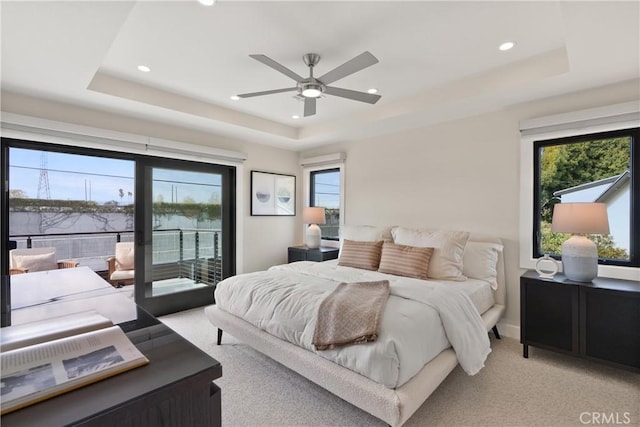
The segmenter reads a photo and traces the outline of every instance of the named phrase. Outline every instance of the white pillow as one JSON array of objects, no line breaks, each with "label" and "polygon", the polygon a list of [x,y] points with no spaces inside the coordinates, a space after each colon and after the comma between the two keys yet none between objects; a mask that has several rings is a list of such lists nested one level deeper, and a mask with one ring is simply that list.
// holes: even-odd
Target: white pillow
[{"label": "white pillow", "polygon": [[339,230],[340,240],[340,252],[341,252],[344,240],[372,242],[383,241],[391,241],[392,239],[390,226],[385,227],[364,225],[342,225]]},{"label": "white pillow", "polygon": [[392,231],[392,235],[395,243],[403,245],[419,247],[433,247],[434,251],[429,263],[428,277],[434,279],[464,281],[466,278],[463,273],[463,257],[465,246],[469,238],[469,232],[461,231],[437,230],[423,230],[411,229],[400,227],[395,227]]},{"label": "white pillow", "polygon": [[134,270],[134,249],[133,242],[127,242],[125,243],[121,243],[116,245],[115,258],[116,256],[116,265],[115,263],[116,270]]},{"label": "white pillow", "polygon": [[27,255],[13,255],[13,261],[16,267],[29,270],[27,272],[33,272],[51,270],[57,270],[57,261],[55,252],[50,252],[50,253]]},{"label": "white pillow", "polygon": [[503,245],[495,243],[468,241],[464,251],[463,262],[463,274],[468,277],[486,281],[490,284],[492,289],[496,290],[498,286],[497,281],[497,265],[499,254],[503,249]]}]

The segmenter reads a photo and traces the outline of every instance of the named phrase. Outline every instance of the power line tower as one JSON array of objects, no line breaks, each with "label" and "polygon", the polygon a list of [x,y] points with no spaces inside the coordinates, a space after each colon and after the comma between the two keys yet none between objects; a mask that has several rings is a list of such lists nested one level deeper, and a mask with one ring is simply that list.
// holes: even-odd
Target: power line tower
[{"label": "power line tower", "polygon": [[47,200],[51,199],[50,193],[50,189],[48,176],[47,153],[43,152],[41,156],[40,174],[37,194],[37,198],[40,199],[46,198]]}]

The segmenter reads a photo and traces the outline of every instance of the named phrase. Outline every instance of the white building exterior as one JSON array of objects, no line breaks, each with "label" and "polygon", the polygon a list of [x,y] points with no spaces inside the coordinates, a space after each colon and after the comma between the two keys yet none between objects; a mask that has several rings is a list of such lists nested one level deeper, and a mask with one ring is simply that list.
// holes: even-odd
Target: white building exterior
[{"label": "white building exterior", "polygon": [[554,192],[554,196],[559,197],[561,202],[565,203],[576,202],[598,202],[606,204],[610,230],[610,233],[613,238],[616,247],[623,248],[630,251],[630,181],[631,176],[628,170],[619,175]]}]

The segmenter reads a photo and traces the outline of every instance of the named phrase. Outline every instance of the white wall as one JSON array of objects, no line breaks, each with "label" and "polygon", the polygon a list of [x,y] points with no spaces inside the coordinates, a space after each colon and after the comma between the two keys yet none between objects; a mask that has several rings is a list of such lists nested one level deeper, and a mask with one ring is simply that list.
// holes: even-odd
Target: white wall
[{"label": "white wall", "polygon": [[301,153],[301,158],[340,151],[346,153],[345,224],[396,225],[453,229],[461,229],[502,238],[505,246],[505,265],[507,277],[507,311],[502,322],[508,335],[519,337],[519,277],[523,270],[519,269],[519,181],[520,143],[519,122],[525,119],[628,101],[638,99],[639,81],[635,80],[617,85],[536,102],[486,114],[380,137],[329,146]]},{"label": "white wall", "polygon": [[[276,217],[251,217],[249,208],[250,170],[268,171],[296,175],[298,192],[300,192],[301,180],[297,153],[287,150],[264,146],[175,126],[96,111],[11,93],[2,92],[2,112],[6,112],[133,134],[154,137],[187,143],[238,151],[246,153],[248,157],[242,168],[242,176],[237,177],[242,186],[242,195],[238,201],[238,206],[241,211],[241,224],[238,228],[240,250],[237,268],[239,272],[248,272],[264,269],[274,264],[287,262],[287,247],[302,242],[302,233],[298,216]],[[298,204],[297,213],[302,208]]]},{"label": "white wall", "polygon": [[[297,153],[287,150],[276,149],[264,146],[253,146],[245,163],[244,178],[246,184],[244,200],[240,201],[245,206],[243,244],[245,257],[244,262],[244,272],[263,270],[270,266],[287,262],[287,246],[296,245],[302,243],[301,221],[302,203],[301,193],[302,181]],[[297,197],[296,216],[276,216],[270,217],[250,216],[250,170],[257,170],[267,172],[274,172],[292,175],[296,175],[296,185]]]}]

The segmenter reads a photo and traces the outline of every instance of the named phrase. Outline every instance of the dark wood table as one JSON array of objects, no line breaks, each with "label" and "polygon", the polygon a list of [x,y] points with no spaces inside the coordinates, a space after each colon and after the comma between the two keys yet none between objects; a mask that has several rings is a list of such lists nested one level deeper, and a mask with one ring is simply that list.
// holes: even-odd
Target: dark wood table
[{"label": "dark wood table", "polygon": [[74,268],[2,277],[3,321],[16,325],[94,309],[120,326],[131,340],[149,360],[149,364],[2,416],[0,422],[4,426],[51,426],[74,425],[99,426],[221,426],[221,391],[213,381],[222,376],[222,368],[219,362],[212,358],[153,317],[87,267]]}]

